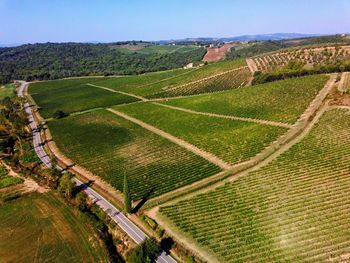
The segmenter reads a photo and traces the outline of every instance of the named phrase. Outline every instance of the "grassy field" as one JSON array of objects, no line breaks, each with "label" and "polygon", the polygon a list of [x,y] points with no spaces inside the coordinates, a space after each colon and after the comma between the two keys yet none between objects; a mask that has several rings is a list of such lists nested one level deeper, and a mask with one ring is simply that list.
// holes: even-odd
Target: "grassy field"
[{"label": "grassy field", "polygon": [[3,262],[95,262],[108,262],[108,256],[105,250],[100,244],[98,238],[92,234],[92,230],[85,224],[79,216],[75,213],[58,197],[51,193],[43,194],[34,193],[6,203],[0,207],[0,261]]},{"label": "grassy field", "polygon": [[283,128],[253,123],[229,120],[220,118],[216,118],[188,113],[167,108],[157,105],[149,103],[138,103],[138,104],[114,106],[115,109],[125,113],[163,130],[196,146],[215,155],[229,163],[234,164],[247,160],[254,156],[262,150],[278,137],[288,130]]},{"label": "grassy field", "polygon": [[8,85],[0,86],[0,100],[5,98],[6,97],[11,97],[15,95],[15,85],[13,84],[6,84]]},{"label": "grassy field", "polygon": [[49,121],[49,127],[55,141],[64,154],[79,164],[107,181],[119,190],[123,190],[123,176],[125,172],[128,176],[131,192],[134,200],[140,199],[148,194],[156,196],[215,174],[219,172],[219,168],[194,154],[148,131],[105,110],[101,110],[86,114],[73,116],[56,121]]},{"label": "grassy field", "polygon": [[350,258],[350,201],[349,188],[350,164],[349,145],[350,110],[331,110],[325,114],[307,137],[266,166],[216,190],[181,201],[174,205],[162,207],[159,212],[185,233],[193,238],[201,246],[215,255],[223,262],[348,262]]},{"label": "grassy field", "polygon": [[224,92],[167,101],[166,104],[202,112],[209,112],[219,114],[270,120],[289,123],[294,123],[306,109],[317,94],[324,86],[328,78],[324,75],[311,76],[280,81],[237,89]]},{"label": "grassy field", "polygon": [[[136,98],[112,92],[98,88],[86,85],[86,79],[78,79],[74,80],[65,80],[53,81],[30,84],[29,91],[35,101],[39,106],[41,115],[45,118],[50,118],[56,110],[62,110],[67,113],[79,112],[93,108],[104,107],[112,105],[137,101]],[[89,83],[94,83],[94,79],[89,79]]]}]

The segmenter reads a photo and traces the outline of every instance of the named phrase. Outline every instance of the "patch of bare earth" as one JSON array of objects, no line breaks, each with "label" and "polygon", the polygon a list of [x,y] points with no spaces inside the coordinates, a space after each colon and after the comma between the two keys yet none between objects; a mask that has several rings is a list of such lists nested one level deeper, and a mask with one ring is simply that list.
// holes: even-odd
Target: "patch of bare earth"
[{"label": "patch of bare earth", "polygon": [[207,52],[203,59],[203,61],[209,62],[213,62],[218,61],[225,58],[226,54],[230,51],[231,48],[238,45],[237,43],[227,43],[220,47],[212,48],[211,47],[207,48]]},{"label": "patch of bare earth", "polygon": [[16,172],[9,166],[6,164],[2,162],[2,166],[3,164],[9,172],[8,171],[8,175],[13,177],[20,178],[25,181],[23,183],[23,184],[25,188],[24,190],[24,194],[25,193],[35,192],[44,193],[49,191],[49,189],[39,185],[37,182],[32,179],[24,177],[20,175]]}]

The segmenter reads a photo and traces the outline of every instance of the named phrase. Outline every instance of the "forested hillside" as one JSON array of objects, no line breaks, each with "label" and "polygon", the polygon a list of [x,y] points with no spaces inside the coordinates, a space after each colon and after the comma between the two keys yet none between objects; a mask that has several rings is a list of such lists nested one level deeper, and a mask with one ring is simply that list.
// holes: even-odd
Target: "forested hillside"
[{"label": "forested hillside", "polygon": [[127,53],[116,49],[110,48],[110,44],[93,44],[71,43],[46,43],[44,44],[31,44],[8,48],[0,48],[0,83],[7,83],[13,79],[36,80],[47,80],[73,76],[94,75],[111,75],[138,74],[146,72],[165,70],[181,67],[191,62],[200,61],[205,53],[205,49],[201,48],[185,52],[157,53],[145,54],[134,52]]}]

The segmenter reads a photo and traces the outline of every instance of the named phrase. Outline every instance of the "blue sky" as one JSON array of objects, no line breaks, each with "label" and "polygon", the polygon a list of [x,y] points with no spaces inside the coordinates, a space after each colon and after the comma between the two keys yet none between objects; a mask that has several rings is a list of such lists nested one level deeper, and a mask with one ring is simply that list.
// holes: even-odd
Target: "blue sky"
[{"label": "blue sky", "polygon": [[176,39],[190,37],[225,37],[248,34],[259,34],[281,32],[313,33],[328,34],[350,32],[350,0],[224,0],[218,1],[196,0],[72,0],[0,0],[1,21],[0,26],[0,44],[20,43],[82,41],[102,41],[107,42],[125,40],[147,40]]}]

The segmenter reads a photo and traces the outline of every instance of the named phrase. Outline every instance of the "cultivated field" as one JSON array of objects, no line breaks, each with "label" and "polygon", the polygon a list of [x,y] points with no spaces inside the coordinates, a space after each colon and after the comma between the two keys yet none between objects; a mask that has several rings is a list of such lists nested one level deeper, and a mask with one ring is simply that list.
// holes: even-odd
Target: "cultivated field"
[{"label": "cultivated field", "polygon": [[0,206],[0,262],[63,262],[103,262],[108,261],[108,256],[106,251],[100,244],[98,238],[92,234],[92,230],[84,222],[85,219],[81,218],[70,209],[59,197],[55,196],[51,193],[43,194],[33,193],[15,200],[6,202],[4,205]]},{"label": "cultivated field", "polygon": [[310,133],[300,142],[266,166],[213,191],[196,196],[173,205],[161,207],[160,211],[164,218],[179,229],[183,234],[192,238],[202,247],[223,262],[348,262],[350,258],[350,220],[348,215],[350,211],[350,197],[348,191],[350,184],[350,164],[349,145],[350,110],[337,110],[327,111]]},{"label": "cultivated field", "polygon": [[191,143],[199,148],[211,153],[229,163],[234,164],[245,161],[254,156],[262,150],[287,130],[286,128],[279,127],[248,122],[237,121],[194,114],[167,108],[159,104],[147,103],[139,103],[121,106],[114,106],[113,108],[143,121],[186,141]]},{"label": "cultivated field", "polygon": [[163,102],[165,104],[184,108],[202,112],[208,112],[218,114],[252,118],[268,120],[293,124],[300,116],[323,87],[328,79],[326,75],[317,75],[285,80],[237,89],[206,95],[197,96]]},{"label": "cultivated field", "polygon": [[212,47],[207,48],[207,52],[204,57],[203,60],[204,61],[213,62],[218,61],[225,58],[226,54],[230,51],[232,47],[236,46],[239,44],[231,43],[227,43],[220,47],[216,47],[210,48]]},{"label": "cultivated field", "polygon": [[0,164],[0,189],[2,189],[11,186],[15,185],[20,184],[24,181],[23,180],[19,178],[10,176],[9,177],[8,172],[6,168]]},{"label": "cultivated field", "polygon": [[[50,118],[56,110],[62,110],[67,113],[70,113],[82,111],[94,108],[104,107],[112,105],[133,102],[138,100],[136,98],[108,91],[98,88],[86,85],[86,79],[76,79],[74,80],[62,80],[37,83],[31,84],[29,91],[35,101],[39,106],[41,115],[45,118]],[[89,83],[93,83],[96,79],[88,79]]]},{"label": "cultivated field", "polygon": [[252,58],[256,65],[256,70],[263,71],[270,71],[287,65],[291,61],[297,61],[302,63],[305,68],[311,68],[314,66],[334,64],[340,61],[346,60],[350,59],[350,46],[340,46],[334,47],[328,47],[314,48],[284,51],[273,53],[268,55],[264,55]]},{"label": "cultivated field", "polygon": [[123,175],[127,174],[133,199],[137,200],[147,196],[157,196],[183,186],[187,185],[220,172],[218,167],[179,146],[120,117],[104,110],[69,117],[56,121],[50,121],[49,125],[53,138],[63,153],[77,163],[104,179],[119,190],[123,190]]},{"label": "cultivated field", "polygon": [[[207,65],[198,68],[190,69],[180,69],[172,71],[166,71],[162,73],[153,73],[132,77],[112,78],[102,79],[95,84],[116,90],[122,91],[150,98],[155,98],[169,96],[185,95],[211,91],[215,91],[216,87],[212,85],[217,78],[216,84],[218,90],[234,88],[247,83],[250,77],[248,67],[241,70],[235,70],[238,68],[247,66],[245,60],[235,60],[233,61],[225,61]],[[236,76],[238,80],[234,80]],[[207,82],[209,85],[205,86]]]}]

